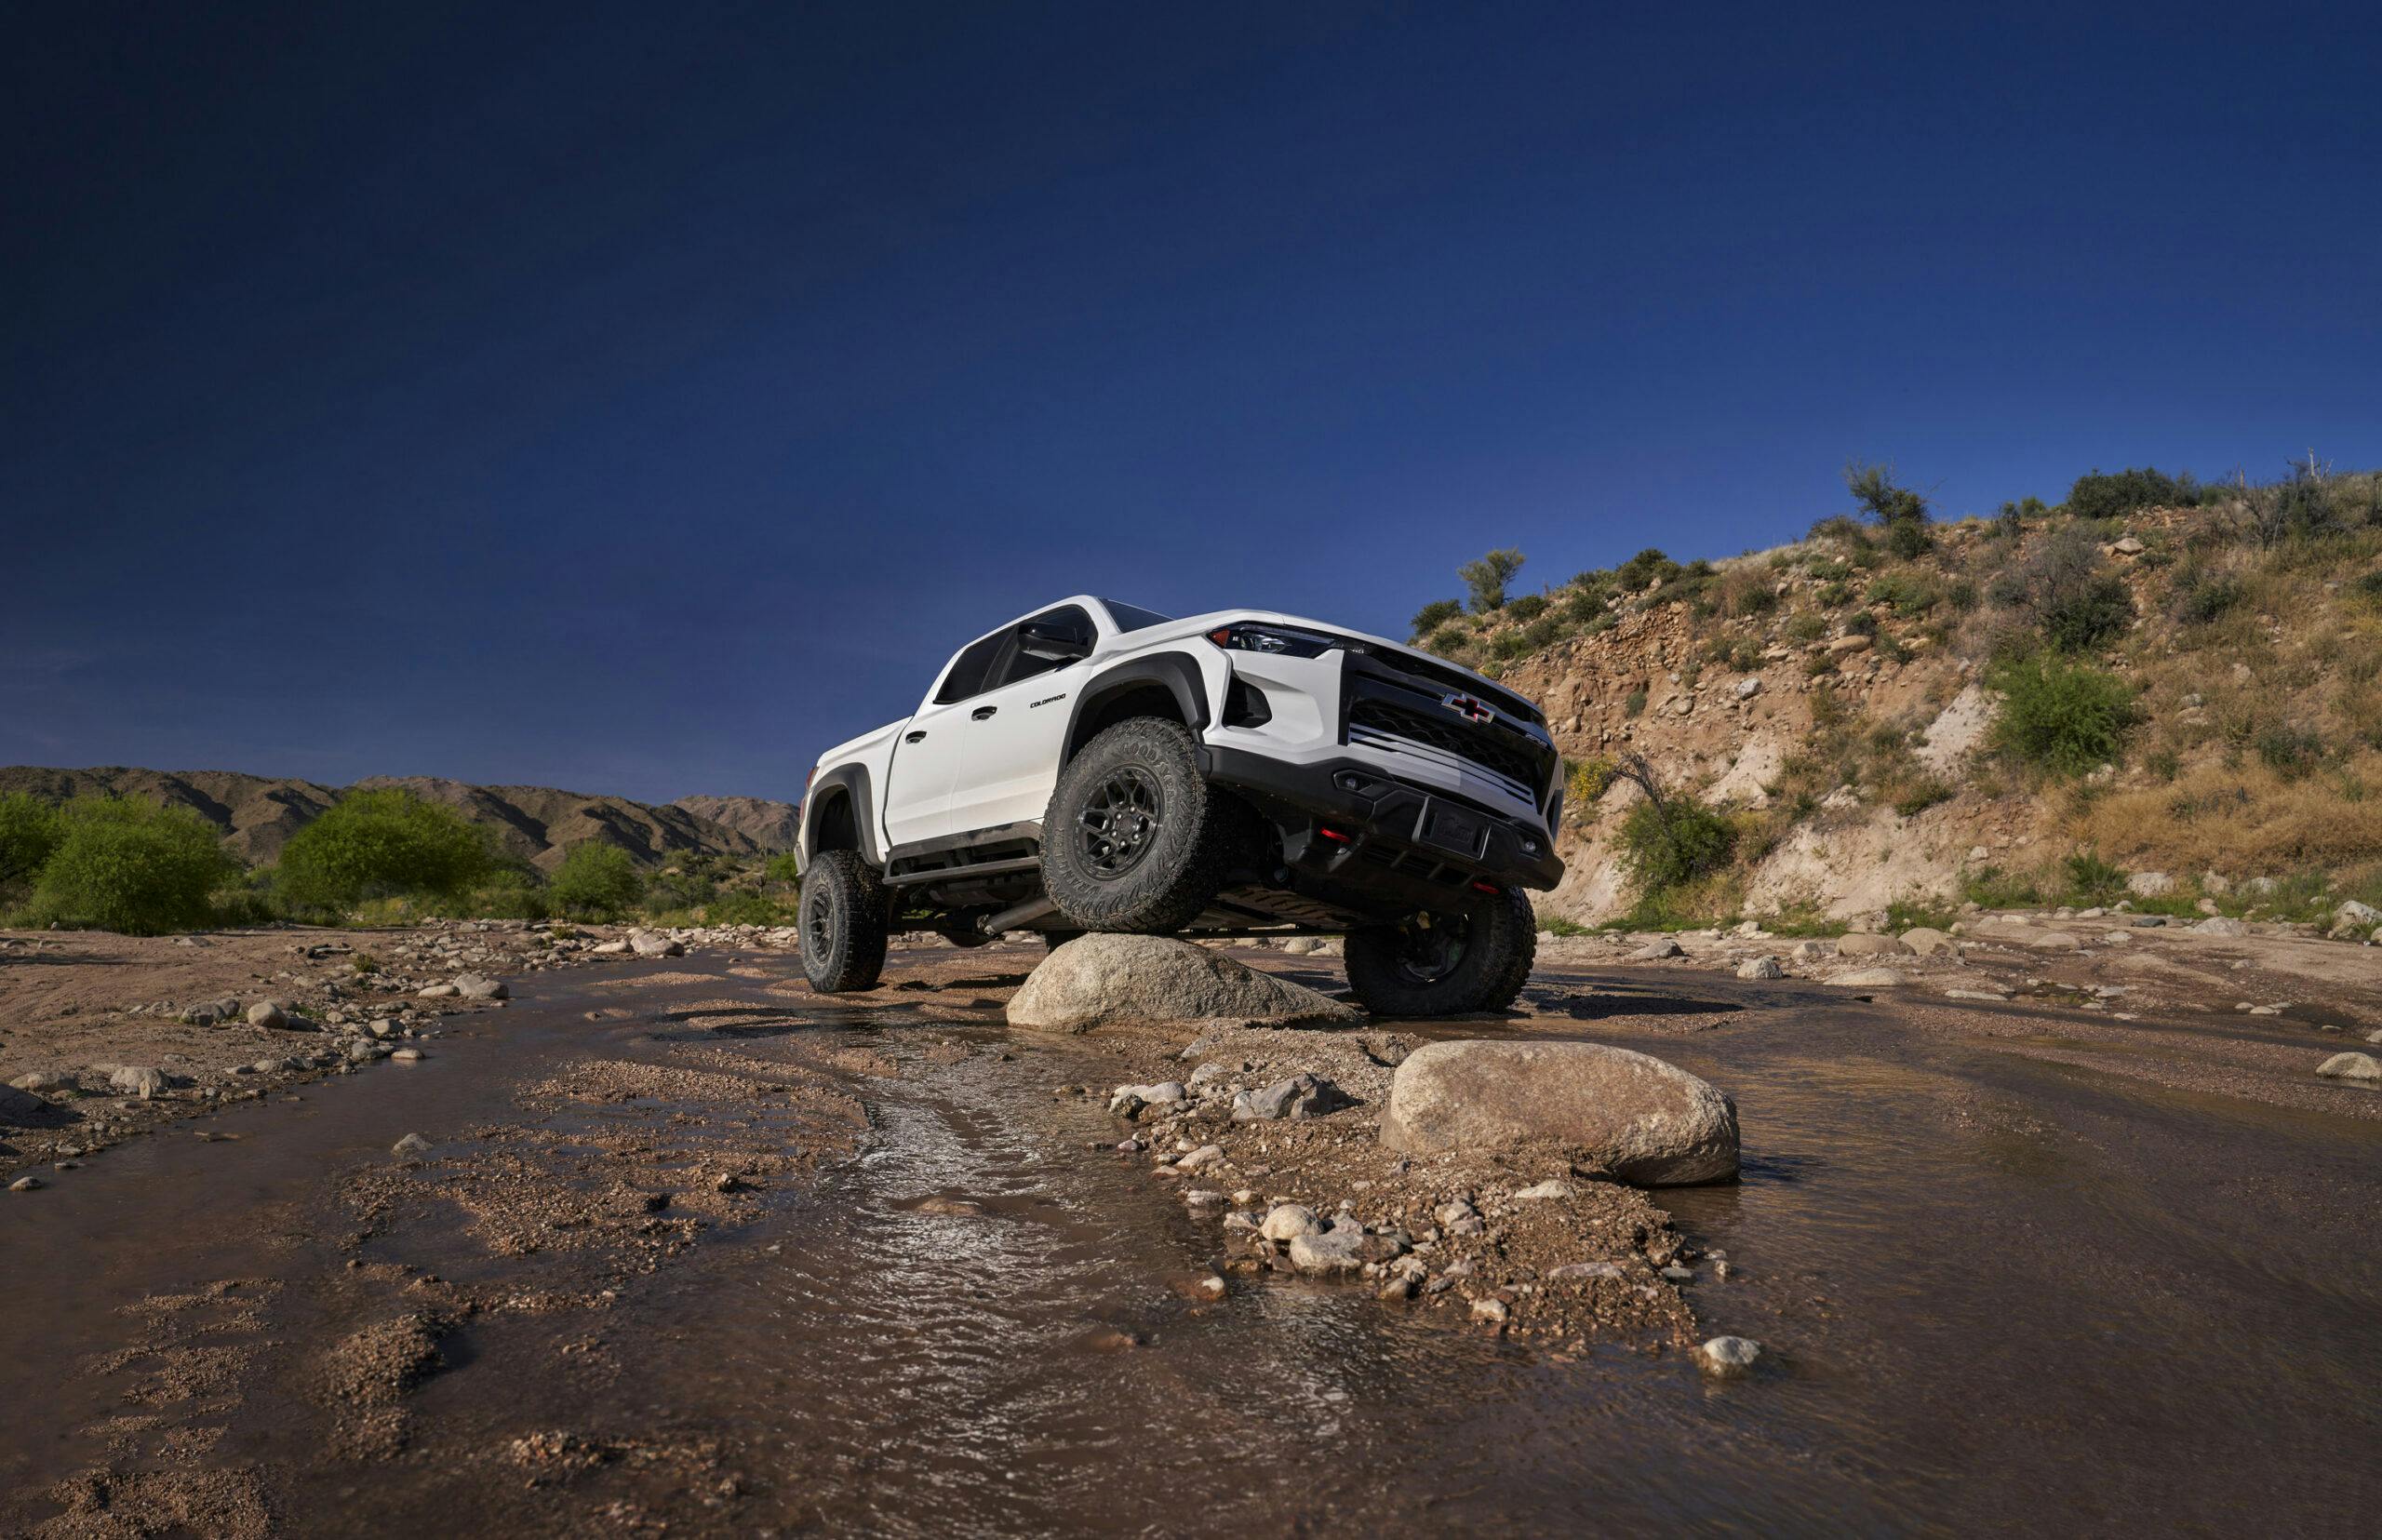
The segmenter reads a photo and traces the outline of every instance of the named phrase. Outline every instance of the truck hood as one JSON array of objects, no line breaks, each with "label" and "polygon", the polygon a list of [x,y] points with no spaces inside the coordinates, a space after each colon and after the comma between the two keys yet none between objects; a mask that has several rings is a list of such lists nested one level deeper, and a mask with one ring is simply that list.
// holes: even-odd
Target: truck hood
[{"label": "truck hood", "polygon": [[1153,641],[1201,636],[1224,624],[1238,623],[1282,626],[1328,634],[1364,643],[1371,649],[1412,660],[1427,671],[1460,676],[1470,687],[1476,687],[1485,699],[1520,701],[1532,706],[1532,719],[1543,722],[1544,713],[1528,697],[1473,670],[1406,644],[1354,629],[1345,624],[1281,612],[1250,609],[1236,609],[1211,612],[1130,634],[1130,644],[1137,650]]}]

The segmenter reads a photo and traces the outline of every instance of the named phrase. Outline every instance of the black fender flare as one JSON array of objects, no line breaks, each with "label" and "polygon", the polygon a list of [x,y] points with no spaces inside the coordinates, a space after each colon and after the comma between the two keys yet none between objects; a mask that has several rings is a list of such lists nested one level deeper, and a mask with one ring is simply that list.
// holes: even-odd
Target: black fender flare
[{"label": "black fender flare", "polygon": [[1204,675],[1191,655],[1179,652],[1166,652],[1128,660],[1100,673],[1077,692],[1064,742],[1061,763],[1072,758],[1089,736],[1085,724],[1099,707],[1126,690],[1156,684],[1169,690],[1184,720],[1198,736],[1211,724]]},{"label": "black fender flare", "polygon": [[813,782],[805,798],[801,844],[815,856],[817,825],[820,810],[832,800],[831,793],[843,793],[850,801],[862,854],[869,864],[882,871],[886,858],[877,845],[870,776],[864,764],[849,763],[822,773]]}]

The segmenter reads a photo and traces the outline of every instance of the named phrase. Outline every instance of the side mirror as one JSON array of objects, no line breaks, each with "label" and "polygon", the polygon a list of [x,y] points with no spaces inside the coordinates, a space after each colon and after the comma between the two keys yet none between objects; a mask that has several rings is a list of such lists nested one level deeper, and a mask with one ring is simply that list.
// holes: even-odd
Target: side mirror
[{"label": "side mirror", "polygon": [[1029,623],[1019,626],[1019,649],[1026,655],[1050,662],[1066,663],[1087,657],[1091,649],[1090,639],[1068,628]]}]

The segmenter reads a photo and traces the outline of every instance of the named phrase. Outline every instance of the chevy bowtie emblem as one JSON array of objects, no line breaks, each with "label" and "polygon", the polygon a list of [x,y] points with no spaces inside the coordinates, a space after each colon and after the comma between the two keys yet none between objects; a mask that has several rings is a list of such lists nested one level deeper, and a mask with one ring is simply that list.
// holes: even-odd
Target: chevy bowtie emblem
[{"label": "chevy bowtie emblem", "polygon": [[1497,715],[1494,710],[1474,697],[1466,694],[1453,693],[1442,697],[1442,703],[1459,715],[1475,723],[1486,723],[1493,720]]}]

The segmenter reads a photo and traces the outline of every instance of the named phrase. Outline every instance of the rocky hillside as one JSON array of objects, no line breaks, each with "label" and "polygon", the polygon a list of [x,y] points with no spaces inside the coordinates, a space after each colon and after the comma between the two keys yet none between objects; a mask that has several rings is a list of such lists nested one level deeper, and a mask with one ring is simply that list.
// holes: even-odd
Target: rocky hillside
[{"label": "rocky hillside", "polygon": [[[1442,604],[1418,617],[1432,649],[1498,676],[1543,703],[1574,774],[1563,834],[1569,874],[1546,908],[1576,922],[1793,915],[1837,919],[2000,892],[2011,902],[2104,899],[2125,883],[2205,903],[2254,881],[2277,911],[2322,920],[2334,903],[2382,903],[2382,500],[2373,475],[2215,494],[2185,485],[2196,502],[2083,516],[2037,503],[1960,523],[1826,521],[1804,542],[1725,560],[1681,565],[1659,553],[1466,615]],[[1642,793],[1612,770],[1631,752],[1725,822],[1729,856],[1653,906],[1626,855],[1627,815]]]},{"label": "rocky hillside", "polygon": [[676,798],[671,806],[743,835],[762,850],[775,852],[795,850],[799,837],[800,805],[751,797],[720,797],[698,796]]},{"label": "rocky hillside", "polygon": [[[656,865],[681,850],[742,857],[787,848],[790,839],[780,833],[795,817],[791,807],[756,798],[689,798],[659,808],[621,797],[529,786],[477,786],[442,779],[375,777],[357,783],[356,790],[395,785],[454,808],[471,821],[490,830],[502,851],[551,872],[571,846],[596,838],[623,848],[642,864]],[[216,771],[170,772],[114,767],[79,770],[0,767],[0,793],[25,791],[56,802],[85,795],[127,796],[188,807],[221,832],[225,849],[248,866],[271,864],[289,837],[337,800],[343,789],[304,781]],[[708,817],[698,809],[716,803],[734,820]]]}]

